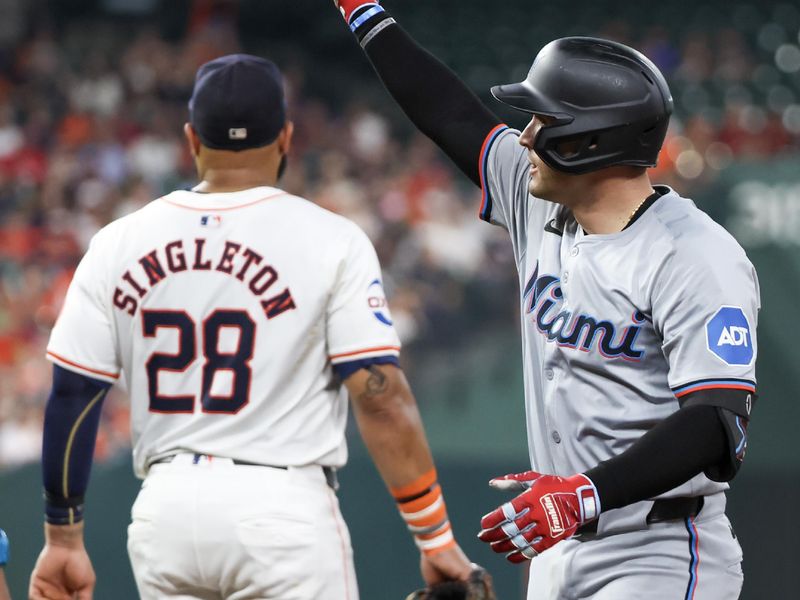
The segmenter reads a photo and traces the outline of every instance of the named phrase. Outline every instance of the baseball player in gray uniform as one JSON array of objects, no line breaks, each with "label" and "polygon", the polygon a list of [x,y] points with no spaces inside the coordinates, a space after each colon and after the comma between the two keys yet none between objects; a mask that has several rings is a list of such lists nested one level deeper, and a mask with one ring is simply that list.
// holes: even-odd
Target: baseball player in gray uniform
[{"label": "baseball player in gray uniform", "polygon": [[666,81],[653,63],[632,48],[611,41],[581,37],[558,39],[542,48],[524,82],[492,88],[495,98],[532,116],[522,133],[503,125],[447,67],[418,46],[377,2],[342,0],[338,7],[388,89],[419,129],[432,138],[484,193],[479,217],[508,231],[519,271],[527,424],[532,471],[496,478],[491,486],[522,493],[483,517],[479,537],[516,564],[531,559],[528,599],[728,599],[738,597],[742,585],[741,550],[725,515],[725,491],[744,458],[748,420],[755,396],[756,321],[760,302],[756,272],[737,242],[690,201],[666,186],[651,185],[646,168],[655,165],[674,105]]}]

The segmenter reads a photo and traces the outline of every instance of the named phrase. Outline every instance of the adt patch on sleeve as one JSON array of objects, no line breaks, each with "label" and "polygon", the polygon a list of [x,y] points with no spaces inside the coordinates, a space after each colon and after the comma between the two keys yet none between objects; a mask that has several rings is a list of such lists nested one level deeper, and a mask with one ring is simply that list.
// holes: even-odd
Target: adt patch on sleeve
[{"label": "adt patch on sleeve", "polygon": [[728,365],[749,365],[753,359],[754,351],[750,327],[748,320],[742,309],[738,307],[728,306],[722,306],[706,324],[706,330],[707,346],[709,350]]}]

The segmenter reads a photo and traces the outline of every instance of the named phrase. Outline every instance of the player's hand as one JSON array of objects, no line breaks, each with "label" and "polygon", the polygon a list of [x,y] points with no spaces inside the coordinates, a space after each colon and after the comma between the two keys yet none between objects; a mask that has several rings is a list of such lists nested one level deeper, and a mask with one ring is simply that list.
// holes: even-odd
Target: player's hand
[{"label": "player's hand", "polygon": [[333,0],[335,5],[339,10],[347,23],[349,24],[351,15],[361,6],[368,4],[380,4],[380,0]]},{"label": "player's hand", "polygon": [[468,580],[475,565],[471,563],[459,546],[455,545],[451,548],[437,552],[431,555],[421,554],[420,570],[426,585],[431,585],[445,581],[456,580]]},{"label": "player's hand", "polygon": [[429,585],[424,589],[418,590],[407,596],[406,600],[443,600],[447,599],[454,600],[458,599],[471,600],[496,600],[491,575],[484,569],[473,562],[471,572],[467,580],[460,580],[446,581]]},{"label": "player's hand", "polygon": [[506,553],[506,558],[513,563],[519,563],[532,558],[559,542],[572,536],[580,525],[595,519],[600,513],[600,501],[596,489],[590,479],[582,474],[565,478],[528,471],[524,473],[507,475],[490,481],[491,486],[501,490],[527,490],[482,518],[479,539],[490,544],[495,552]]},{"label": "player's hand", "polygon": [[45,525],[46,543],[38,558],[30,578],[29,593],[29,600],[91,600],[96,578],[92,565],[83,543],[83,523],[65,526]]}]

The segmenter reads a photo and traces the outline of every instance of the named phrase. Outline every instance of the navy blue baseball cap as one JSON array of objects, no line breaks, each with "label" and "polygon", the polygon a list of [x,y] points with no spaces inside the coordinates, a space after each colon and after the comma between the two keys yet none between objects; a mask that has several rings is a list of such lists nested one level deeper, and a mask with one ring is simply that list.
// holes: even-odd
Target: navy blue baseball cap
[{"label": "navy blue baseball cap", "polygon": [[274,142],[286,122],[286,107],[282,76],[276,65],[266,59],[244,54],[232,54],[215,59],[201,66],[196,75],[192,96],[189,102],[190,122],[204,145],[212,149],[237,151],[261,147]]}]

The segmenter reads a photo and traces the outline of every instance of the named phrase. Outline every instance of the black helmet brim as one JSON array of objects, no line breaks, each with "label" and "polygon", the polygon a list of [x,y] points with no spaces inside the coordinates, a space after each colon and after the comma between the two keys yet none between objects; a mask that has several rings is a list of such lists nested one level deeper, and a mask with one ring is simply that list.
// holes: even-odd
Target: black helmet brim
[{"label": "black helmet brim", "polygon": [[517,110],[531,114],[552,117],[559,124],[573,122],[574,116],[563,112],[560,103],[551,100],[531,86],[526,80],[522,82],[493,86],[491,92],[495,99]]}]

